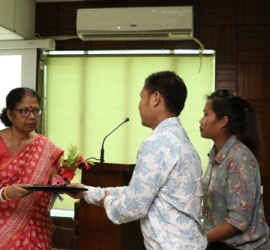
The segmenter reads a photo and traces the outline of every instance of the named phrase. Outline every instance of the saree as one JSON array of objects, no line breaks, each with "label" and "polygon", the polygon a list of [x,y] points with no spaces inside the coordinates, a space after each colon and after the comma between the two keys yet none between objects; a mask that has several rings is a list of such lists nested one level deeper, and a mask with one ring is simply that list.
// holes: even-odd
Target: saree
[{"label": "saree", "polygon": [[[26,250],[30,249],[39,250],[51,250],[51,224],[50,213],[48,210],[48,206],[51,200],[51,193],[43,192],[35,192],[20,200],[12,200],[4,202],[0,202],[0,250],[15,250],[19,249]],[[60,158],[63,153],[63,151],[42,135],[38,135],[28,144],[14,155],[10,156],[8,149],[0,136],[0,188],[19,183],[30,184],[48,184],[51,175],[53,171],[60,163]],[[4,152],[4,147],[6,147],[6,151]]]}]

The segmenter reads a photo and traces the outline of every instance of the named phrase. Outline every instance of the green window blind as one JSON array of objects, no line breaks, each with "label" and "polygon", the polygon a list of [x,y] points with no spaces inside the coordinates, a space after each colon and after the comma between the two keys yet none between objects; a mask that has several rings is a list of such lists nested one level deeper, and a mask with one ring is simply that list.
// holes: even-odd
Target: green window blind
[{"label": "green window blind", "polygon": [[[72,144],[77,145],[84,158],[93,157],[99,158],[101,146],[104,137],[108,134],[123,121],[125,117],[129,117],[130,121],[124,124],[108,137],[104,144],[104,156],[105,162],[135,164],[137,151],[141,143],[153,130],[142,126],[138,108],[140,99],[139,95],[146,77],[154,72],[166,70],[175,71],[184,81],[188,89],[188,95],[185,107],[181,114],[180,119],[190,138],[201,157],[203,168],[208,164],[207,154],[211,146],[211,141],[200,137],[199,126],[199,120],[202,116],[207,94],[213,92],[215,69],[215,55],[205,55],[201,58],[197,55],[132,55],[119,54],[115,55],[81,55],[59,56],[49,55],[46,59],[47,70],[46,79],[46,103],[45,110],[46,118],[45,135],[65,151]],[[74,200],[66,196],[63,204],[57,201],[54,207],[73,209]],[[79,169],[73,182],[80,182],[81,174]]]}]

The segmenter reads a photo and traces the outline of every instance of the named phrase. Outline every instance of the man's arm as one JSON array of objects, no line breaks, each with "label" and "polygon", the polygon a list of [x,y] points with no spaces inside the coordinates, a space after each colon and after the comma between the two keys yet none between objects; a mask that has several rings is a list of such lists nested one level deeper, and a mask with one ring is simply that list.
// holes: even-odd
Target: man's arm
[{"label": "man's arm", "polygon": [[111,195],[112,194],[115,197],[121,197],[125,191],[126,187],[125,186],[121,187],[109,188],[104,188],[88,186],[85,185],[80,183],[75,183],[67,185],[73,187],[87,188],[89,190],[87,191],[75,193],[67,193],[69,196],[75,199],[79,199],[84,198],[87,203],[92,204],[99,206],[99,201],[104,197],[105,193],[105,189],[109,190]]}]

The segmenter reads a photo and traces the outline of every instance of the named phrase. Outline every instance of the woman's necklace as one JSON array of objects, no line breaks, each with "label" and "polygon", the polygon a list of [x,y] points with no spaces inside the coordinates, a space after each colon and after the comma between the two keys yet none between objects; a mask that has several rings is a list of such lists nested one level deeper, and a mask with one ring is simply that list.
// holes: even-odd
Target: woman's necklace
[{"label": "woman's necklace", "polygon": [[[13,137],[13,132],[11,132],[11,135],[12,147],[14,154],[15,155],[16,155],[18,146],[22,143],[20,141],[17,146],[16,148]],[[23,146],[30,142],[30,134],[29,134],[27,139],[25,141]]]},{"label": "woman's necklace", "polygon": [[13,140],[13,136],[12,138],[12,143],[14,154],[15,156],[16,152],[16,148]]}]

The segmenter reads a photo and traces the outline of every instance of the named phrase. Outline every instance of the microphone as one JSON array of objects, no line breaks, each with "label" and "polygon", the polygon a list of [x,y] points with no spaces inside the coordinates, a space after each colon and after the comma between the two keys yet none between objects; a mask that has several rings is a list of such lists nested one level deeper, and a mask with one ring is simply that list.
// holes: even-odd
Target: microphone
[{"label": "microphone", "polygon": [[107,137],[112,133],[123,124],[129,121],[129,119],[130,118],[126,117],[123,122],[119,125],[107,135],[105,137],[103,140],[100,154],[100,162],[103,163],[104,161],[104,143]]}]

